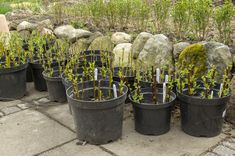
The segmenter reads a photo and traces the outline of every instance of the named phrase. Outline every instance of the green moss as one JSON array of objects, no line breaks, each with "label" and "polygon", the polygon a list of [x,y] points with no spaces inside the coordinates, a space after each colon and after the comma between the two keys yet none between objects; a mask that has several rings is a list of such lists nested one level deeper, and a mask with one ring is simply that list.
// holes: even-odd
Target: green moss
[{"label": "green moss", "polygon": [[192,44],[183,50],[179,57],[179,61],[178,64],[180,69],[188,68],[190,64],[195,66],[194,71],[196,75],[197,76],[201,76],[206,70],[206,53],[207,53],[206,49],[205,49],[203,44]]}]

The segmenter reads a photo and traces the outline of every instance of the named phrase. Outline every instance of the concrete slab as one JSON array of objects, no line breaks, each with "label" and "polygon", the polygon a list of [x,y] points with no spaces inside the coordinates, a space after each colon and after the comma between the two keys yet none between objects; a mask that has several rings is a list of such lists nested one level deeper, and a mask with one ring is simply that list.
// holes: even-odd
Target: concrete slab
[{"label": "concrete slab", "polygon": [[[75,125],[74,127],[73,117],[70,113],[69,111],[69,107],[68,104],[64,104],[62,105],[57,105],[53,106],[41,107],[40,110],[45,112],[54,119],[56,119],[57,120],[71,129],[73,129],[75,132]],[[49,103],[48,104],[48,105],[52,105],[56,103],[51,102]]]},{"label": "concrete slab", "polygon": [[235,154],[235,150],[233,150],[229,148],[222,145],[218,146],[213,150],[213,152],[223,156],[234,156]]},{"label": "concrete slab", "polygon": [[166,134],[159,136],[148,136],[142,135],[138,133],[134,130],[134,122],[132,118],[128,118],[128,119],[124,121],[123,132],[123,137],[119,141],[108,144],[102,146],[120,156],[127,156],[131,155],[140,156],[146,155],[150,156],[163,155],[171,156],[180,155],[199,155],[206,151],[224,138],[225,138],[224,133],[216,137],[210,138],[198,138],[190,136],[181,131],[179,122],[175,122],[170,131]]},{"label": "concrete slab", "polygon": [[6,102],[0,101],[0,110],[7,107],[16,106],[16,105],[24,103],[25,102],[23,102],[20,100],[16,100],[12,101],[4,101]]},{"label": "concrete slab", "polygon": [[34,89],[34,84],[32,83],[27,83],[27,91],[26,96],[24,96],[21,100],[25,101],[29,101],[30,102],[36,99],[40,99],[40,98],[48,96],[48,92],[40,92]]},{"label": "concrete slab", "polygon": [[97,146],[91,145],[86,145],[84,146],[80,145],[76,145],[76,141],[72,141],[72,142],[66,144],[60,147],[54,149],[45,153],[44,153],[39,156],[110,156],[110,154],[102,150]]},{"label": "concrete slab", "polygon": [[12,106],[10,107],[6,107],[0,110],[6,115],[11,114],[22,110],[18,107],[16,106]]},{"label": "concrete slab", "polygon": [[77,137],[73,132],[72,132],[44,115],[36,111],[27,109],[28,110],[21,111],[17,113],[0,118],[0,137],[1,143],[0,150],[1,156],[20,156],[33,155],[42,152],[58,145],[69,141]]}]

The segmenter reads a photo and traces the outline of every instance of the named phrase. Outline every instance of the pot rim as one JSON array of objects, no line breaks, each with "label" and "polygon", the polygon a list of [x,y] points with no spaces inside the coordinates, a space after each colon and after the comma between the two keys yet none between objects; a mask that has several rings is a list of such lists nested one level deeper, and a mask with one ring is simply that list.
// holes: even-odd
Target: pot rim
[{"label": "pot rim", "polygon": [[[186,94],[182,93],[181,93],[177,90],[176,89],[177,93],[178,94],[183,97],[190,98],[196,100],[206,100],[210,101],[217,100],[225,99],[231,96],[231,90],[230,93],[228,95],[221,97],[213,97],[213,99],[200,98],[199,96],[190,96]],[[199,89],[203,90],[205,89],[201,87],[197,87],[199,88],[196,88],[196,90],[200,90]],[[218,90],[213,88],[213,91],[220,92]],[[183,92],[188,90],[188,88],[185,88],[184,90],[183,88]]]},{"label": "pot rim", "polygon": [[[124,93],[120,96],[116,97],[118,98],[113,98],[108,100],[96,101],[90,101],[82,100],[74,98],[73,98],[72,94],[73,96],[72,90],[72,86],[69,87],[66,91],[66,95],[74,101],[82,103],[84,103],[88,102],[93,104],[97,104],[106,103],[119,100],[119,99],[123,98],[127,95],[128,89],[128,88],[125,84],[124,87]],[[113,80],[113,84],[119,84],[118,82],[114,81]],[[94,82],[92,81],[85,81],[85,83]],[[110,82],[108,81],[102,80],[105,82]],[[113,90],[113,88],[109,88],[112,90]],[[90,88],[85,88],[88,89],[92,89]],[[80,84],[82,83],[77,83]]]},{"label": "pot rim", "polygon": [[12,67],[8,68],[4,68],[0,69],[0,73],[3,74],[7,74],[16,72],[26,69],[28,66],[28,62],[24,63],[26,64],[22,64]]}]

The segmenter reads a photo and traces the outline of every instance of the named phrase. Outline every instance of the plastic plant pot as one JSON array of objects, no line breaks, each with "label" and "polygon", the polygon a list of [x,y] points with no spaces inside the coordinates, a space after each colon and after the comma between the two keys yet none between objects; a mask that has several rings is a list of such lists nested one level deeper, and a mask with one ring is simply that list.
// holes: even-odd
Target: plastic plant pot
[{"label": "plastic plant pot", "polygon": [[[96,61],[95,62],[95,66],[98,67],[102,67],[102,63],[101,58],[102,54],[104,54],[103,56],[107,57],[105,58],[108,59],[106,58],[110,57],[111,64],[111,66],[114,59],[114,54],[112,52],[99,50],[87,50],[89,51],[84,51],[80,53],[81,57],[79,59],[79,65],[80,67],[85,66],[89,65],[88,64],[84,64],[84,55],[86,58],[87,63],[90,62]],[[106,59],[104,65],[104,66],[108,66],[106,62],[107,61]]]},{"label": "plastic plant pot", "polygon": [[45,71],[42,73],[46,81],[46,84],[48,89],[49,97],[50,101],[58,102],[62,103],[67,101],[66,92],[64,86],[62,82],[62,78],[60,76],[59,71],[54,71],[53,75],[52,76],[48,76],[48,75]]},{"label": "plastic plant pot", "polygon": [[176,95],[172,92],[170,94],[170,101],[165,103],[162,103],[162,97],[163,97],[161,88],[160,90],[159,88],[158,99],[159,103],[155,105],[152,101],[152,93],[148,88],[149,92],[148,92],[144,88],[141,92],[143,93],[144,100],[139,103],[134,101],[131,95],[129,97],[131,101],[133,107],[135,126],[135,130],[140,133],[146,135],[155,135],[155,136],[164,134],[168,132],[170,130],[171,112],[173,105],[176,99]]},{"label": "plastic plant pot", "polygon": [[36,61],[35,61],[31,63],[30,62],[31,69],[32,67],[33,78],[35,89],[39,91],[47,91],[47,87],[46,82],[42,74],[43,70],[44,70],[42,66],[37,59]]},{"label": "plastic plant pot", "polygon": [[21,98],[26,94],[26,71],[28,64],[23,64],[21,65],[16,67],[0,69],[0,100],[13,100]]},{"label": "plastic plant pot", "polygon": [[[79,97],[84,96],[80,99],[74,98],[72,88],[71,86],[67,91],[68,102],[69,102],[72,108],[72,113],[77,132],[78,140],[86,141],[91,144],[105,144],[116,140],[121,137],[122,133],[123,115],[123,105],[126,99],[128,90],[126,86],[124,86],[124,93],[120,96],[119,89],[119,84],[116,82],[113,83],[117,85],[117,91],[118,97],[114,98],[112,97],[108,99],[100,101],[95,101],[91,100],[93,95],[93,81],[87,81],[83,84],[79,83],[78,86],[79,90],[83,85],[83,93],[80,89],[79,93]],[[110,83],[107,81],[101,81],[101,90],[104,96],[107,97],[111,91],[113,97],[113,89],[108,87]],[[96,80],[96,84],[98,83]]]},{"label": "plastic plant pot", "polygon": [[[135,76],[133,72],[129,72],[132,70],[130,67],[124,67],[124,71],[123,75],[126,82],[126,84],[130,85],[127,87],[129,88],[128,95],[129,96],[131,88],[132,90],[133,88],[134,83],[135,79]],[[120,82],[120,79],[118,74],[121,69],[121,67],[115,67],[114,69],[113,76],[113,80],[119,82]],[[130,102],[129,98],[127,98],[126,103],[129,103]]]},{"label": "plastic plant pot", "polygon": [[33,78],[32,73],[31,65],[29,64],[26,71],[26,78],[27,82],[33,82]]},{"label": "plastic plant pot", "polygon": [[[200,98],[199,93],[199,92],[203,91],[203,88],[199,88],[196,90],[198,94],[197,96],[190,96],[186,93],[188,93],[188,89],[183,89],[183,93],[177,92],[178,99],[180,100],[181,120],[181,126],[183,131],[188,134],[193,136],[200,137],[212,137],[216,136],[220,134],[222,129],[224,117],[226,112],[226,106],[228,101],[230,97],[230,95],[220,98],[217,96],[212,99],[206,99]],[[218,95],[218,90],[214,90],[214,95]]]}]

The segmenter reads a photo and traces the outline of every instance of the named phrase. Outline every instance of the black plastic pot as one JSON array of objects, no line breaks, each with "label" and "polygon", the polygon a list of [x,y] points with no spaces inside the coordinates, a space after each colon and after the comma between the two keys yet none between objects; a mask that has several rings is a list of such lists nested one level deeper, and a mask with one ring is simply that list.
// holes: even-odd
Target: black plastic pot
[{"label": "black plastic pot", "polygon": [[167,133],[170,129],[171,111],[176,98],[176,96],[172,91],[171,94],[171,101],[163,104],[162,101],[162,97],[163,97],[161,88],[159,91],[158,96],[158,97],[160,104],[153,104],[152,99],[152,93],[148,90],[142,89],[142,91],[144,99],[141,103],[134,102],[131,95],[129,97],[132,103],[134,115],[135,125],[135,130],[140,133],[146,135],[159,135]]},{"label": "black plastic pot", "polygon": [[[178,99],[180,100],[181,120],[181,126],[183,131],[188,134],[193,136],[200,137],[212,137],[216,136],[220,134],[222,129],[224,116],[226,107],[226,105],[230,97],[230,95],[222,98],[215,97],[212,99],[203,99],[198,96],[188,96],[187,94],[188,90],[186,89],[181,93],[177,92]],[[218,90],[214,90],[214,95],[218,95]],[[198,90],[197,88],[198,93],[203,90],[203,88],[199,88]]]},{"label": "black plastic pot", "polygon": [[43,70],[44,70],[42,66],[39,62],[40,61],[35,61],[31,63],[30,62],[31,69],[32,67],[33,78],[35,89],[39,91],[47,91],[47,87],[46,82],[42,74]]},{"label": "black plastic pot", "polygon": [[[132,69],[128,67],[124,67],[124,75],[126,84],[130,85],[127,87],[129,88],[128,93],[128,97],[130,93],[130,90],[134,89],[134,86],[135,76],[133,72],[132,72],[130,75],[128,71],[129,71]],[[113,76],[113,80],[119,82],[120,82],[120,79],[118,74],[121,69],[120,67],[115,67],[114,69]],[[129,103],[130,102],[129,98],[127,98],[126,101],[126,103]]]},{"label": "black plastic pot", "polygon": [[[87,66],[89,62],[91,62],[95,61],[95,66],[98,67],[102,67],[101,57],[103,52],[104,56],[108,58],[109,57],[110,57],[111,65],[114,59],[114,54],[112,52],[99,50],[87,50],[89,51],[84,51],[80,53],[81,57],[79,59],[79,65],[80,67],[85,66]],[[87,64],[84,64],[84,57],[85,55],[86,59]],[[105,63],[104,66],[107,66],[107,63]]]},{"label": "black plastic pot", "polygon": [[66,92],[60,76],[59,71],[54,71],[53,75],[50,78],[45,71],[42,73],[46,81],[46,84],[48,89],[49,97],[50,101],[59,102],[65,102],[67,101]]},{"label": "black plastic pot", "polygon": [[[105,144],[116,140],[121,137],[122,133],[123,113],[123,105],[126,99],[128,89],[125,85],[124,89],[124,93],[122,96],[118,96],[118,98],[112,98],[107,100],[101,101],[93,101],[89,99],[93,96],[93,81],[88,81],[84,83],[84,97],[79,100],[73,98],[72,86],[67,91],[68,101],[72,107],[72,109],[74,120],[76,126],[77,134],[79,140],[86,141],[91,144]],[[113,92],[112,88],[109,88],[109,81],[102,81],[101,83],[103,95],[107,96],[109,93],[109,91]],[[119,89],[119,86],[117,82],[113,82],[117,85],[117,89]],[[78,84],[78,88],[82,88],[82,84]]]},{"label": "black plastic pot", "polygon": [[26,71],[28,64],[24,64],[16,67],[0,69],[0,100],[13,100],[21,98],[26,94]]},{"label": "black plastic pot", "polygon": [[33,73],[32,75],[32,69],[30,64],[29,64],[26,71],[26,78],[27,82],[33,82],[33,75],[32,77]]}]

